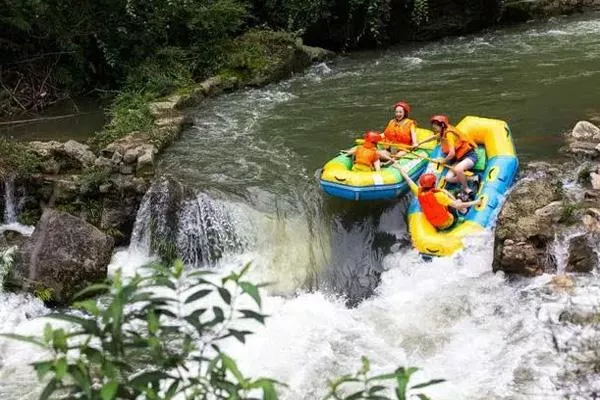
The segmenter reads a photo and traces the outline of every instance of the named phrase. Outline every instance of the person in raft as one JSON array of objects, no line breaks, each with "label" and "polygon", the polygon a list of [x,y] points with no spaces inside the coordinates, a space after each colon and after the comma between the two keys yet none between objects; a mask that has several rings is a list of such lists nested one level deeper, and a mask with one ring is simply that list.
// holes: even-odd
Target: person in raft
[{"label": "person in raft", "polygon": [[380,157],[388,158],[381,154],[376,145],[381,139],[381,133],[374,131],[367,131],[364,136],[364,144],[362,145],[356,146],[351,149],[343,152],[347,155],[354,156],[352,171],[370,171],[374,170],[379,171],[381,167]]},{"label": "person in raft", "polygon": [[419,179],[419,187],[414,182],[402,168],[394,164],[410,187],[412,193],[418,200],[422,211],[429,222],[438,230],[445,230],[451,228],[458,220],[459,214],[465,215],[469,207],[480,204],[481,199],[467,202],[455,198],[452,194],[445,190],[436,188],[436,176],[431,173],[424,173]]},{"label": "person in raft", "polygon": [[402,145],[397,147],[389,146],[389,154],[394,154],[395,157],[399,157],[405,154],[405,151],[400,151],[398,150],[410,148],[417,144],[416,126],[416,122],[408,117],[411,111],[410,105],[403,101],[399,101],[394,106],[394,113],[395,117],[389,121],[383,133],[382,139],[389,143],[392,143]]},{"label": "person in raft", "polygon": [[477,146],[468,136],[450,124],[447,116],[443,115],[434,115],[430,120],[434,131],[440,142],[442,151],[445,156],[437,160],[445,164],[454,163],[453,169],[448,172],[445,180],[450,183],[460,183],[462,187],[464,195],[463,200],[472,199],[474,194],[473,190],[468,185],[465,171],[472,169],[479,159],[475,150]]}]

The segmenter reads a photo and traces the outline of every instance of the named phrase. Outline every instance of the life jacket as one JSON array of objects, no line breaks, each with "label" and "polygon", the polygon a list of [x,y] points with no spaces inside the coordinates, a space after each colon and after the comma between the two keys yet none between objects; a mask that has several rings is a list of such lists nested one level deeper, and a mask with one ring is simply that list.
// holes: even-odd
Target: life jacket
[{"label": "life jacket", "polygon": [[412,145],[411,127],[416,123],[413,120],[408,118],[404,118],[399,122],[394,119],[390,120],[384,131],[384,135],[385,139],[389,142],[410,145]]},{"label": "life jacket", "polygon": [[435,188],[425,191],[420,191],[418,195],[418,200],[422,210],[429,222],[436,228],[444,228],[448,226],[454,218],[448,210],[448,208],[439,203],[435,197],[435,194],[441,190]]},{"label": "life jacket", "polygon": [[457,161],[461,159],[470,151],[475,148],[476,148],[476,144],[468,136],[457,129],[453,126],[449,125],[445,130],[442,135],[443,140],[441,142],[442,147],[442,151],[444,154],[448,154],[450,150],[449,146],[445,137],[448,135],[454,135],[455,139],[455,158]]},{"label": "life jacket", "polygon": [[354,163],[366,166],[373,169],[374,164],[379,158],[376,147],[367,147],[363,146],[358,147],[355,153],[355,158]]}]

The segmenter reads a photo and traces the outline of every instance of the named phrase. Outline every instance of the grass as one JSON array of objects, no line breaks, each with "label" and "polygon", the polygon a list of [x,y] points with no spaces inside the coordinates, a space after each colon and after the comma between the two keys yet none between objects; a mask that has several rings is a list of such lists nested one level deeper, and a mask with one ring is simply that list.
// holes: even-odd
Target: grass
[{"label": "grass", "polygon": [[20,176],[27,176],[40,170],[41,164],[40,158],[28,148],[25,144],[4,138],[0,138],[0,181],[9,175],[14,174]]}]

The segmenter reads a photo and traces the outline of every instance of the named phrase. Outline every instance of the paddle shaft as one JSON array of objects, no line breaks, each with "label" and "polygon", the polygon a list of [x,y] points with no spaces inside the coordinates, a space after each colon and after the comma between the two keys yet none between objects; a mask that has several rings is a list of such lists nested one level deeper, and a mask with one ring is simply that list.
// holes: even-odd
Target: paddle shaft
[{"label": "paddle shaft", "polygon": [[[448,164],[426,156],[423,156],[419,154],[413,153],[412,156],[426,160],[436,164],[441,165],[451,170],[455,173],[456,173],[454,166]],[[465,176],[472,176],[474,172],[468,171],[464,171]]]},{"label": "paddle shaft", "polygon": [[[381,141],[377,143],[386,146],[393,146],[403,148],[411,151],[400,157],[403,158],[407,156],[411,155],[443,166],[451,170],[456,173],[455,169],[452,165],[433,159],[432,158],[415,153],[416,150],[423,149],[419,147],[413,148],[411,146],[397,143],[383,142]],[[355,142],[360,145],[360,144],[364,144],[364,139],[356,139]],[[471,176],[474,174],[470,171],[464,171],[465,176]]]}]

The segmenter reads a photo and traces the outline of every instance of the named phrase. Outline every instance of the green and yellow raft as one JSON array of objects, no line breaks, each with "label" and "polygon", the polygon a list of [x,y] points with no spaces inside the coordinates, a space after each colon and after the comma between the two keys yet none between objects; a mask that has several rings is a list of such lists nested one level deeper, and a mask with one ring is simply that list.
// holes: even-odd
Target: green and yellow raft
[{"label": "green and yellow raft", "polygon": [[[397,169],[391,166],[382,167],[380,171],[352,171],[353,162],[351,157],[341,154],[326,163],[321,172],[320,179],[320,185],[323,191],[329,195],[349,200],[383,200],[396,198],[405,194],[409,191],[409,187]],[[427,167],[428,162],[420,157],[410,157],[400,158],[397,162],[408,174],[412,179],[417,180]],[[414,151],[418,155],[428,157],[430,152],[435,146],[435,140],[421,146],[422,150]],[[425,129],[417,128],[417,137],[420,142],[434,135],[432,131]]]}]

